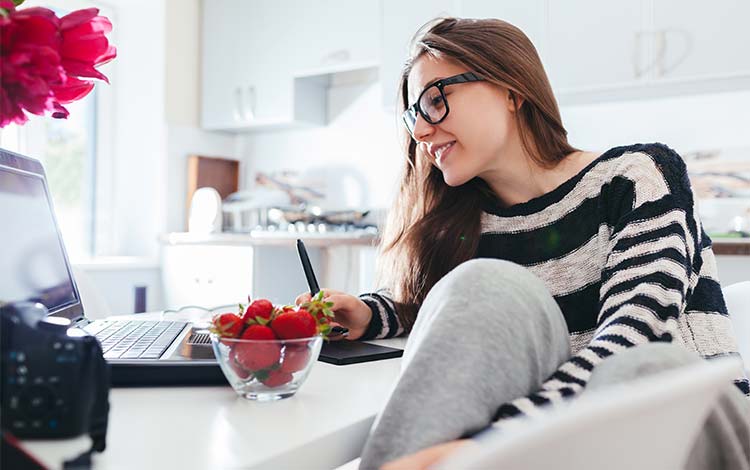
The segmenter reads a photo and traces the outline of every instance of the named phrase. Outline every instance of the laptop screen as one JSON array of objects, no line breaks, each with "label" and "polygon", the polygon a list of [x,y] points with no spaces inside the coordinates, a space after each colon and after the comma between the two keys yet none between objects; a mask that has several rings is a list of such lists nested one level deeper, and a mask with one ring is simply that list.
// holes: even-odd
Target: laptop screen
[{"label": "laptop screen", "polygon": [[39,162],[0,149],[0,228],[0,302],[34,301],[44,304],[50,313],[74,319],[80,316],[82,308],[55,218],[43,170]]}]

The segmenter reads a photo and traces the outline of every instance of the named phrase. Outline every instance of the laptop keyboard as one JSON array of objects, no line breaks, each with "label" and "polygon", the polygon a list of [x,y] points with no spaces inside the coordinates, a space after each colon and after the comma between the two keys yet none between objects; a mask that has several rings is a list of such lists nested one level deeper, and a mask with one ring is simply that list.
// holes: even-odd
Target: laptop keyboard
[{"label": "laptop keyboard", "polygon": [[128,321],[100,320],[87,325],[84,329],[98,339],[103,349],[105,359],[158,359],[166,350],[187,324],[186,322],[164,321]]}]

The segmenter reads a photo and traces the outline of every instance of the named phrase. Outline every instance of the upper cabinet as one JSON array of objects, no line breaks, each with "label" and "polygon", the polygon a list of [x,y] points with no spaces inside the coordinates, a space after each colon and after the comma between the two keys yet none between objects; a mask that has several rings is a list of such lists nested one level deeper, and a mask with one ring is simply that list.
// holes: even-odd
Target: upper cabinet
[{"label": "upper cabinet", "polygon": [[548,72],[559,101],[564,104],[664,97],[678,94],[721,91],[750,87],[750,55],[743,50],[750,44],[750,31],[744,26],[750,17],[750,0],[720,0],[712,3],[671,0],[639,0],[623,4],[590,0],[567,0],[563,2],[548,0]]},{"label": "upper cabinet", "polygon": [[750,54],[748,50],[750,43],[750,29],[746,26],[750,18],[750,0],[717,0],[710,2],[689,2],[674,0],[653,0],[653,28],[655,76],[660,79],[689,80],[750,76]]},{"label": "upper cabinet", "polygon": [[551,84],[558,93],[582,91],[604,87],[626,86],[644,80],[647,57],[640,46],[644,5],[638,1],[620,2],[603,2],[598,0],[549,1],[547,34],[549,46],[546,65]]},{"label": "upper cabinet", "polygon": [[379,2],[353,2],[342,0],[324,0],[313,2],[297,0],[212,0],[203,4],[202,127],[212,130],[246,131],[314,124],[323,125],[326,119],[325,80],[320,78],[327,73],[376,66],[379,47]]},{"label": "upper cabinet", "polygon": [[212,0],[203,2],[202,123],[205,129],[241,131],[326,123],[327,89],[331,74],[379,66],[383,104],[392,111],[397,105],[399,77],[409,53],[408,46],[415,32],[429,20],[442,16],[503,19],[521,28],[535,44],[560,104],[661,97],[678,94],[750,88],[750,55],[745,50],[750,43],[750,28],[745,27],[750,15],[750,0],[717,0],[713,3],[673,0],[634,0],[627,2],[603,2],[596,0],[315,0]]},{"label": "upper cabinet", "polygon": [[406,2],[401,0],[383,0],[382,23],[383,39],[382,43],[380,75],[383,103],[387,108],[394,109],[399,95],[398,86],[402,70],[409,53],[408,47],[412,38],[419,28],[432,19],[441,16],[458,16],[457,2],[453,0],[415,0]]},{"label": "upper cabinet", "polygon": [[381,79],[383,102],[386,107],[393,109],[399,96],[398,84],[402,70],[409,53],[408,47],[413,37],[420,27],[429,21],[438,17],[451,16],[474,18],[485,18],[490,17],[501,18],[521,28],[530,38],[538,49],[543,48],[545,29],[544,0],[439,0],[435,1],[419,0],[407,2],[392,0],[383,0],[382,28],[383,36],[381,59]]}]

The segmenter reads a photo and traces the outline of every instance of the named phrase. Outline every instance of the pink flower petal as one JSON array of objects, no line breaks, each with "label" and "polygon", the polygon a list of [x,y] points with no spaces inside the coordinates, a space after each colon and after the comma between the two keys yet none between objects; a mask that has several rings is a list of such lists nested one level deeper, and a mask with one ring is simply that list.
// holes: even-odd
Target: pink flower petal
[{"label": "pink flower petal", "polygon": [[94,66],[86,62],[63,59],[62,65],[69,76],[81,77],[96,78],[109,83],[108,78],[103,74],[94,68]]},{"label": "pink flower petal", "polygon": [[98,15],[100,9],[96,8],[89,8],[75,11],[65,16],[60,19],[60,26],[62,30],[70,29],[79,25],[87,22]]},{"label": "pink flower petal", "polygon": [[94,83],[90,81],[84,81],[68,76],[64,85],[56,86],[52,87],[55,99],[60,103],[66,104],[82,98],[88,94],[94,88]]},{"label": "pink flower petal", "polygon": [[70,115],[69,114],[68,110],[59,103],[55,102],[54,105],[54,109],[52,115],[53,118],[60,119],[66,119]]}]

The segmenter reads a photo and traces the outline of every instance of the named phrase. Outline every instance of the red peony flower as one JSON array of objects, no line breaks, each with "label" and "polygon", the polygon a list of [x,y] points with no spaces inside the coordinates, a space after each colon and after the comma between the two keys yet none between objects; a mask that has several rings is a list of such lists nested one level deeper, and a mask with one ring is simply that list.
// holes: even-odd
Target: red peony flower
[{"label": "red peony flower", "polygon": [[105,34],[111,31],[112,26],[108,19],[98,15],[99,10],[95,8],[79,10],[58,19],[52,10],[38,7],[16,10],[12,2],[0,1],[0,128],[12,122],[23,125],[28,119],[23,110],[39,115],[51,112],[54,118],[66,118],[69,112],[61,105],[83,98],[93,89],[94,82],[79,78],[97,78],[108,82],[107,77],[94,68],[113,59],[116,55],[116,49],[109,44]]}]

